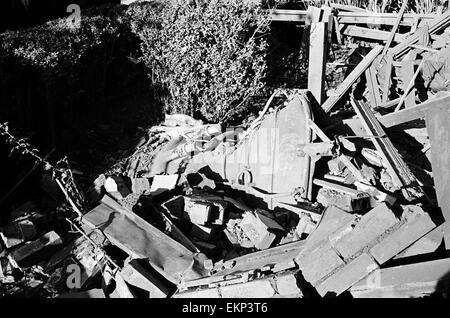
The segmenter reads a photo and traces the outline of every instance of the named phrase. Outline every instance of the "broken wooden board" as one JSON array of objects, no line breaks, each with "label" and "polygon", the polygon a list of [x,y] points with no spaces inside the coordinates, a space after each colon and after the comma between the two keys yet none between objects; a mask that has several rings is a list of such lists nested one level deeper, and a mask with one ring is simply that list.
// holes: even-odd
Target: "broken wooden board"
[{"label": "broken wooden board", "polygon": [[353,285],[350,292],[354,298],[400,298],[421,297],[433,294],[433,293],[442,291],[447,292],[450,285],[450,258],[437,260],[376,270],[365,279]]},{"label": "broken wooden board", "polygon": [[[428,29],[428,34],[432,35],[444,30],[450,25],[450,10],[447,10],[446,12],[440,15],[435,15],[431,21],[427,21]],[[416,44],[419,42],[421,35],[419,30],[412,35],[391,49],[391,54],[393,55],[394,59],[398,59],[406,53],[410,49],[412,44]]]},{"label": "broken wooden board", "polygon": [[272,21],[285,22],[305,23],[307,19],[307,11],[305,10],[291,10],[273,9],[271,13],[271,17]]},{"label": "broken wooden board", "polygon": [[[380,13],[369,11],[371,12],[344,12],[340,11],[338,14],[339,23],[344,24],[353,24],[376,25],[392,25],[392,26],[396,23],[398,14],[394,13]],[[427,14],[405,13],[401,21],[400,20],[400,25],[411,26],[415,25],[416,18],[425,21],[429,21],[433,20],[437,16],[434,14]]]},{"label": "broken wooden board", "polygon": [[[418,119],[425,118],[426,113],[433,108],[440,106],[449,108],[450,102],[450,96],[441,97],[428,100],[417,106],[405,109],[382,116],[378,118],[379,122],[385,127],[388,128],[411,121]],[[440,126],[437,126],[438,129]]]},{"label": "broken wooden board", "polygon": [[325,74],[328,46],[328,35],[327,37],[328,26],[328,22],[313,22],[310,27],[309,56],[308,81],[308,88],[319,104],[321,106],[325,97]]},{"label": "broken wooden board", "polygon": [[365,71],[372,63],[377,56],[381,53],[383,47],[378,45],[373,48],[355,68],[344,80],[337,88],[333,95],[328,97],[328,99],[323,103],[322,107],[327,113],[330,112],[335,105],[350,88],[353,84]]},{"label": "broken wooden board", "polygon": [[132,212],[126,209],[107,196],[104,196],[100,205],[88,213],[84,215],[82,221],[91,227],[101,229],[113,245],[117,246],[133,258],[148,258],[152,267],[169,280],[175,283],[180,279],[180,275],[199,277],[200,275],[192,270],[192,266],[194,262],[194,254],[181,244],[175,241],[153,226]]},{"label": "broken wooden board", "polygon": [[[389,37],[390,33],[388,31],[384,31],[376,29],[373,29],[362,27],[352,25],[348,25],[343,31],[343,34],[348,36],[360,38],[368,40],[379,41],[387,41]],[[406,36],[400,34],[396,34],[393,41],[399,43],[405,40]]]},{"label": "broken wooden board", "polygon": [[406,199],[411,199],[422,196],[423,192],[414,176],[386,134],[375,116],[368,107],[352,98],[351,99],[351,103],[355,111],[362,122],[369,136],[375,136],[371,139],[379,153],[388,165],[387,170],[393,180],[394,185],[402,189],[403,192]]},{"label": "broken wooden board", "polygon": [[[435,186],[438,202],[445,220],[444,229],[444,236],[446,248],[450,250],[450,175],[449,171],[450,163],[450,117],[449,108],[450,104],[448,103],[431,108],[425,113],[427,130],[429,135],[431,146],[431,161]],[[449,96],[446,100],[450,100]]]}]

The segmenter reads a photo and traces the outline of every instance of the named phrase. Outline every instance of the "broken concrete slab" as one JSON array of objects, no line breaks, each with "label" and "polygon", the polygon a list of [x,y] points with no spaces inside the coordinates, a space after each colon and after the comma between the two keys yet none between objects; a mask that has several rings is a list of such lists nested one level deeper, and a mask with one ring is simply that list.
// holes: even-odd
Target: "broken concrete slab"
[{"label": "broken concrete slab", "polygon": [[39,238],[33,241],[29,242],[24,245],[19,247],[11,252],[11,256],[16,262],[20,262],[32,255],[42,250],[47,247],[56,246],[62,244],[62,240],[56,232],[52,231],[45,234]]},{"label": "broken concrete slab", "polygon": [[440,247],[443,241],[444,234],[443,231],[443,225],[437,227],[424,236],[414,243],[409,247],[402,252],[395,256],[394,259],[399,259],[421,255],[433,253]]},{"label": "broken concrete slab", "polygon": [[391,233],[375,246],[371,248],[369,252],[376,260],[379,264],[383,264],[405,249],[436,227],[436,225],[427,213],[414,211],[411,215],[409,215],[404,223],[396,230]]},{"label": "broken concrete slab", "polygon": [[450,285],[450,258],[441,259],[394,267],[379,269],[370,274],[366,279],[354,284],[350,290],[353,297],[358,298],[399,298],[422,297],[431,295],[434,293],[448,293]]},{"label": "broken concrete slab", "polygon": [[362,279],[378,268],[378,265],[368,253],[364,253],[359,256],[334,273],[332,275],[316,286],[318,293],[323,297],[338,296],[349,288],[354,284]]},{"label": "broken concrete slab", "polygon": [[303,255],[296,258],[296,263],[298,264],[304,278],[310,283],[314,286],[323,278],[341,266],[345,265],[344,261],[340,258],[336,251],[332,247],[329,241],[325,241],[315,249]]},{"label": "broken concrete slab", "polygon": [[132,260],[123,267],[121,271],[121,275],[126,282],[133,286],[140,288],[149,292],[149,298],[166,298],[170,292],[170,288],[159,279],[157,278],[147,270],[136,260]]},{"label": "broken concrete slab", "polygon": [[4,244],[7,249],[8,249],[23,243],[23,242],[28,241],[34,238],[37,233],[34,225],[32,221],[28,220],[20,220],[22,221],[13,222],[6,225],[0,228],[0,237]]},{"label": "broken concrete slab", "polygon": [[91,289],[86,291],[71,293],[62,294],[56,298],[106,298],[105,294],[104,294],[103,290],[98,288],[99,289]]},{"label": "broken concrete slab", "polygon": [[349,223],[329,236],[332,245],[344,259],[352,257],[371,243],[376,241],[381,235],[400,222],[386,204],[380,204],[379,206],[373,209],[364,215],[356,222]]}]

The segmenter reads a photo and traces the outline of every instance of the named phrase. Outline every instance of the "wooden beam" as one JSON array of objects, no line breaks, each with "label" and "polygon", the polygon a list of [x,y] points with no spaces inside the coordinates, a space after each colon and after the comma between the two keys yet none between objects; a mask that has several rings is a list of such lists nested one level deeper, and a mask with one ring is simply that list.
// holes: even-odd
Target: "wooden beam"
[{"label": "wooden beam", "polygon": [[321,106],[325,97],[325,73],[328,43],[328,23],[324,22],[312,22],[310,30],[309,62],[308,81],[308,88],[316,99]]},{"label": "wooden beam", "polygon": [[392,55],[386,55],[384,58],[385,63],[386,63],[384,67],[384,80],[382,92],[382,104],[385,105],[388,101],[390,89],[391,80],[392,72],[392,66],[393,60]]},{"label": "wooden beam", "polygon": [[[387,41],[389,36],[389,32],[380,30],[361,27],[357,26],[349,25],[344,29],[343,34],[349,36],[361,38],[377,41]],[[401,34],[396,34],[394,40],[395,42],[399,43],[405,40],[405,36]]]},{"label": "wooden beam", "polygon": [[328,98],[322,106],[322,107],[328,114],[331,110],[353,84],[365,71],[372,63],[373,61],[379,54],[382,50],[383,46],[375,46],[364,58],[355,68],[344,80],[337,88],[333,95]]},{"label": "wooden beam", "polygon": [[423,103],[414,107],[405,109],[395,112],[379,117],[379,121],[384,127],[388,128],[414,120],[424,118],[427,111],[435,107],[438,107],[442,105],[450,105],[450,95],[439,98],[437,98],[426,101]]},{"label": "wooden beam", "polygon": [[283,22],[288,22],[305,23],[307,18],[307,11],[305,10],[284,10],[276,9],[272,11],[271,16],[272,21]]},{"label": "wooden beam", "polygon": [[409,83],[414,80],[414,57],[410,57],[412,58],[404,59],[401,63],[401,71],[403,83],[403,90],[406,97],[404,99],[405,105],[407,108],[416,106],[415,105],[415,91],[414,84],[408,92]]},{"label": "wooden beam", "polygon": [[383,56],[386,55],[387,51],[390,47],[396,35],[400,22],[401,21],[408,2],[408,0],[403,0],[403,3],[395,23],[389,35],[389,37],[386,44],[382,54]]},{"label": "wooden beam", "polygon": [[[357,12],[344,12],[340,11],[338,14],[339,23],[344,24],[386,25],[395,25],[397,18],[397,14],[393,13]],[[400,25],[411,26],[415,24],[417,18],[426,21],[430,21],[436,18],[436,14],[411,14],[407,13],[403,15],[403,19],[400,21]]]}]

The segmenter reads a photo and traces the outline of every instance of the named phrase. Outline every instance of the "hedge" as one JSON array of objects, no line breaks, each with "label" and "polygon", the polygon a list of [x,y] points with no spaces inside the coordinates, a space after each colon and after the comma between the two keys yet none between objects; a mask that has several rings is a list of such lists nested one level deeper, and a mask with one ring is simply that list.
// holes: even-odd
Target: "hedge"
[{"label": "hedge", "polygon": [[239,0],[213,0],[211,1],[193,1],[189,4],[185,1],[170,1],[165,4],[140,4],[130,7],[128,13],[131,17],[132,29],[139,37],[141,41],[142,60],[148,68],[152,83],[164,93],[163,98],[166,112],[187,114],[214,122],[226,122],[243,113],[252,97],[258,94],[264,86],[264,77],[267,69],[266,58],[267,43],[265,37],[270,20],[268,13],[257,5]]}]

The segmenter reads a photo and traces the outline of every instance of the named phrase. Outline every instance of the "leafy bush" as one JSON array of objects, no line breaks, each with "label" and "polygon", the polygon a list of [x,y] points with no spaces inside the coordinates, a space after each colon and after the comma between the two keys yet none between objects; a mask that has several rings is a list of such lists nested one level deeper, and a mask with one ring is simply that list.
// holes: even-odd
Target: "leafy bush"
[{"label": "leafy bush", "polygon": [[265,59],[267,46],[264,34],[268,30],[269,14],[257,5],[236,0],[214,0],[189,4],[185,1],[170,1],[164,5],[146,4],[141,4],[130,7],[129,14],[133,16],[132,28],[141,39],[142,60],[148,68],[154,85],[159,87],[167,93],[164,100],[166,112],[183,113],[213,121],[229,121],[233,118],[242,114],[250,98],[258,93],[265,86],[263,81],[267,68]]}]

